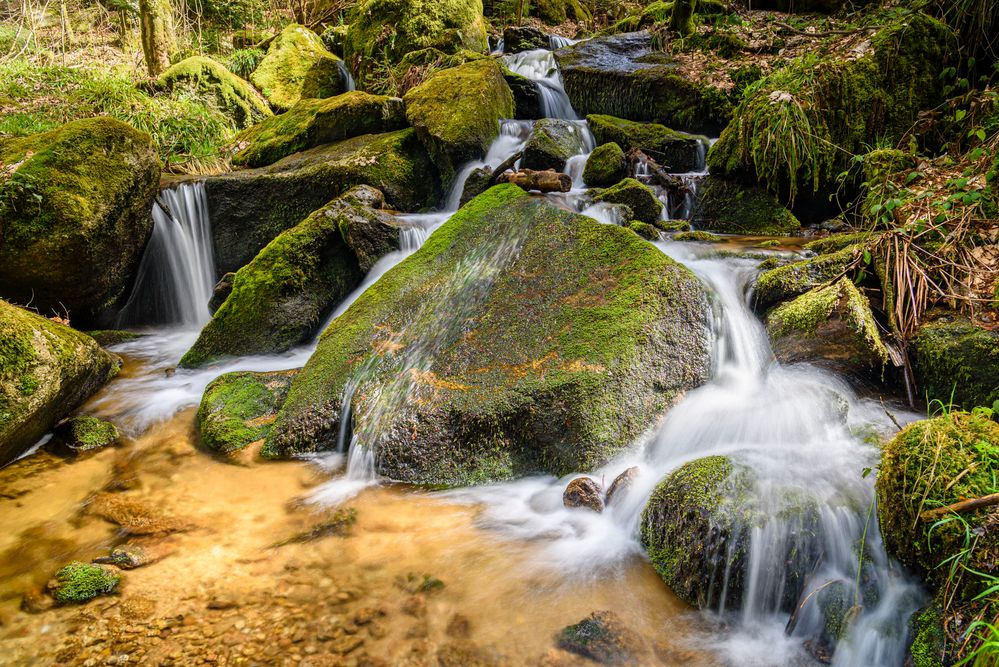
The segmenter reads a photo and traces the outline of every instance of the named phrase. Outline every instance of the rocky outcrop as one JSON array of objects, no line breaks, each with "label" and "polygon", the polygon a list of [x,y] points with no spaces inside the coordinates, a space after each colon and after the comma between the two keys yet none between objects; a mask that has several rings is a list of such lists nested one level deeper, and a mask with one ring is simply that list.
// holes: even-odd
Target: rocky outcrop
[{"label": "rocky outcrop", "polygon": [[270,44],[266,55],[250,76],[251,81],[263,94],[273,108],[280,111],[288,110],[303,98],[324,98],[334,96],[346,91],[347,87],[343,62],[327,50],[321,39],[306,27],[292,23],[284,29]]},{"label": "rocky outcrop", "polygon": [[613,186],[599,192],[594,198],[594,202],[603,202],[623,205],[629,207],[635,220],[651,225],[659,220],[662,214],[663,206],[653,191],[647,186],[632,178],[628,178]]},{"label": "rocky outcrop", "polygon": [[40,439],[58,420],[66,416],[117,373],[120,360],[104,350],[89,336],[0,300],[0,466],[9,463]]},{"label": "rocky outcrop", "polygon": [[725,233],[752,235],[786,236],[795,233],[800,227],[800,223],[791,211],[779,203],[773,195],[762,188],[735,183],[715,176],[706,176],[697,189],[697,200],[692,217],[695,224],[700,228]]},{"label": "rocky outcrop", "polygon": [[671,173],[694,172],[704,169],[704,159],[708,146],[708,138],[674,131],[665,126],[654,123],[641,123],[606,115],[592,114],[586,117],[598,146],[612,142],[619,145],[626,153],[634,149],[639,149],[651,157],[665,170]]},{"label": "rocky outcrop", "polygon": [[205,56],[193,56],[175,64],[165,71],[153,82],[152,87],[156,90],[178,95],[185,94],[210,101],[213,106],[234,121],[235,126],[241,128],[248,127],[273,115],[265,99],[249,83],[232,73],[221,64]]},{"label": "rocky outcrop", "polygon": [[334,448],[345,408],[341,403],[346,387],[353,387],[350,411],[355,437],[377,444],[377,468],[383,475],[424,484],[457,485],[506,478],[528,471],[545,470],[555,473],[592,469],[626,445],[685,391],[705,381],[710,363],[705,290],[690,272],[626,230],[571,213],[503,184],[474,199],[435,232],[419,251],[381,278],[378,289],[365,292],[325,333],[315,354],[296,380],[265,447],[265,455],[280,456]]},{"label": "rocky outcrop", "polygon": [[126,294],[152,229],[151,206],[158,187],[160,168],[155,146],[149,136],[111,118],[101,117],[71,122],[55,130],[22,138],[0,139],[0,296],[16,302],[30,304],[40,312],[67,314],[80,325],[108,321],[115,306]]},{"label": "rocky outcrop", "polygon": [[948,405],[952,403],[967,410],[980,406],[991,408],[999,398],[999,331],[978,326],[965,316],[955,313],[939,312],[919,328],[909,347],[918,391],[930,400],[939,400]]},{"label": "rocky outcrop", "polygon": [[565,120],[546,118],[536,122],[532,133],[525,146],[521,163],[522,168],[537,170],[553,169],[562,172],[569,158],[585,152],[585,142],[582,129],[576,124]]},{"label": "rocky outcrop", "polygon": [[264,373],[250,372],[237,372],[224,374],[208,385],[199,408],[196,422],[201,444],[213,452],[228,455],[241,450],[252,443],[265,438],[285,398],[297,371],[277,371]]}]

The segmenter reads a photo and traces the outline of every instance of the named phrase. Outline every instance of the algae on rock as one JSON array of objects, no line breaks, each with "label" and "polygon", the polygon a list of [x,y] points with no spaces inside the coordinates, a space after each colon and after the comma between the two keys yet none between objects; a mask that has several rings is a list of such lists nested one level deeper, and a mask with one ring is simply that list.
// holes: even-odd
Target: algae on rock
[{"label": "algae on rock", "polygon": [[290,24],[270,44],[267,54],[251,75],[250,80],[275,109],[281,111],[288,110],[303,98],[324,98],[334,96],[346,90],[345,69],[342,61],[327,50],[321,39],[306,27],[296,24]]},{"label": "algae on rock", "polygon": [[286,397],[291,383],[298,371],[258,372],[236,372],[224,374],[212,382],[206,389],[197,414],[197,426],[201,443],[210,450],[223,454],[232,454],[265,437]]}]

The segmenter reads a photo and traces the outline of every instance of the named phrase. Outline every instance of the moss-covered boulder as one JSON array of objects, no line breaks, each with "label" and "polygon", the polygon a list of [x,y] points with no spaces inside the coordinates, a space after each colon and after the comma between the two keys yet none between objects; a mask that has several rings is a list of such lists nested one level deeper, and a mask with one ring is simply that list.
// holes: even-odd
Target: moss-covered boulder
[{"label": "moss-covered boulder", "polygon": [[514,98],[515,118],[519,120],[538,120],[544,117],[543,101],[536,83],[524,76],[516,74],[504,69],[504,78],[511,90]]},{"label": "moss-covered boulder", "polygon": [[49,584],[49,589],[55,600],[61,604],[81,604],[89,601],[99,596],[110,594],[114,592],[121,580],[121,575],[118,569],[111,566],[86,563],[78,561],[74,561],[61,568]]},{"label": "moss-covered boulder", "polygon": [[837,176],[848,167],[851,156],[867,152],[866,146],[895,142],[910,129],[920,110],[935,107],[942,99],[944,83],[940,74],[957,52],[953,34],[946,25],[917,12],[900,17],[874,33],[866,50],[818,60],[812,53],[795,60],[748,88],[731,122],[709,152],[708,161],[712,174],[748,183],[762,183],[786,202],[793,202],[799,193],[820,201],[837,189]]},{"label": "moss-covered boulder", "polygon": [[152,229],[151,206],[157,190],[160,170],[155,146],[149,136],[111,118],[100,117],[71,122],[55,130],[22,138],[0,139],[0,296],[16,302],[29,303],[43,313],[68,313],[76,324],[106,321],[128,288]]},{"label": "moss-covered boulder", "polygon": [[650,224],[638,221],[632,221],[627,226],[627,227],[646,240],[654,241],[659,239],[660,235],[659,230],[654,226]]},{"label": "moss-covered boulder", "polygon": [[369,186],[358,186],[350,191],[347,196],[352,199],[351,205],[341,207],[338,214],[338,225],[343,240],[353,253],[362,273],[366,273],[384,256],[400,249],[400,229],[393,216],[380,212],[383,202],[383,197],[380,191]]},{"label": "moss-covered boulder", "polygon": [[500,131],[499,119],[514,117],[515,112],[513,95],[504,78],[502,69],[493,59],[482,59],[436,73],[406,95],[407,116],[412,126],[416,129],[446,181],[450,180],[459,165],[470,160],[482,158]]},{"label": "moss-covered boulder", "polygon": [[[965,500],[979,498],[996,492],[995,480],[999,470],[999,424],[985,416],[953,411],[943,416],[913,423],[898,434],[884,447],[876,484],[880,524],[887,549],[904,564],[920,574],[935,587],[947,583],[950,562],[957,557],[964,575],[954,581],[957,599],[970,599],[988,586],[987,580],[972,571],[995,575],[999,561],[999,535],[996,531],[994,508],[985,507],[957,514],[946,512],[928,516],[923,514]],[[975,536],[969,545],[968,536]]]},{"label": "moss-covered boulder", "polygon": [[846,267],[856,260],[859,249],[854,245],[835,252],[801,260],[764,271],[757,280],[754,296],[757,308],[764,310],[778,302],[795,297],[823,284],[834,280],[842,275]]},{"label": "moss-covered boulder", "polygon": [[776,358],[783,363],[806,362],[818,363],[852,375],[878,380],[890,359],[867,299],[848,278],[841,278],[837,283],[814,289],[790,301],[781,304],[769,313],[766,322],[767,329]]},{"label": "moss-covered boulder", "polygon": [[546,118],[537,121],[524,149],[521,166],[528,169],[541,170],[553,169],[562,172],[569,158],[585,152],[585,140],[582,129],[576,124],[565,120]]},{"label": "moss-covered boulder", "polygon": [[16,458],[45,434],[56,421],[65,417],[117,373],[120,360],[104,350],[89,336],[0,300],[0,466]]},{"label": "moss-covered boulder", "polygon": [[349,192],[313,213],[299,224],[277,236],[248,264],[236,272],[232,292],[202,331],[197,341],[179,362],[185,367],[199,367],[226,357],[283,352],[310,339],[340,301],[358,286],[363,278],[357,259],[341,235],[341,224],[350,225],[354,218],[371,216],[375,213]]},{"label": "moss-covered boulder", "polygon": [[618,144],[611,142],[599,146],[592,151],[585,164],[583,175],[583,181],[587,186],[600,188],[612,186],[627,177],[628,171],[626,158],[622,149]]},{"label": "moss-covered boulder", "polygon": [[250,76],[251,81],[263,94],[273,108],[280,111],[288,110],[303,98],[324,98],[334,96],[347,90],[344,62],[328,51],[320,38],[306,27],[293,23],[284,29],[270,44],[266,55]]},{"label": "moss-covered boulder", "polygon": [[992,407],[999,398],[999,331],[986,329],[975,324],[965,316],[953,312],[941,313],[918,329],[910,345],[910,350],[918,391],[925,395],[928,401],[938,400],[947,405],[953,404],[969,410],[979,406]]},{"label": "moss-covered boulder", "polygon": [[57,425],[53,432],[53,437],[48,446],[58,453],[74,456],[96,451],[115,444],[121,437],[120,432],[114,423],[88,415],[82,415],[67,420]]},{"label": "moss-covered boulder", "polygon": [[222,272],[235,271],[249,262],[265,246],[283,231],[295,225],[327,202],[357,185],[366,184],[382,190],[388,205],[398,210],[413,211],[434,207],[443,195],[436,170],[413,128],[390,133],[361,136],[294,154],[266,167],[239,171],[206,179],[217,269]]},{"label": "moss-covered boulder", "polygon": [[344,44],[345,57],[349,61],[361,84],[365,84],[378,71],[399,63],[407,53],[430,48],[437,49],[445,53],[454,53],[463,49],[478,52],[487,52],[488,45],[482,0],[361,0],[354,9]]},{"label": "moss-covered boulder", "polygon": [[237,127],[247,127],[273,115],[268,103],[253,86],[228,70],[225,66],[205,56],[193,56],[173,65],[161,74],[152,84],[153,89],[177,95],[189,95],[207,101],[232,120]]},{"label": "moss-covered boulder", "polygon": [[640,149],[652,158],[668,172],[675,173],[699,171],[704,168],[704,159],[708,146],[708,141],[706,137],[677,132],[659,124],[637,122],[600,114],[592,114],[586,117],[597,144],[616,143],[626,152],[635,149]]},{"label": "moss-covered boulder", "polygon": [[944,616],[943,608],[933,602],[926,607],[915,612],[909,619],[909,629],[912,640],[909,650],[906,663],[911,664],[915,667],[942,667],[950,663],[946,630],[943,626]]},{"label": "moss-covered boulder", "polygon": [[547,34],[534,26],[518,26],[512,25],[504,28],[503,39],[504,53],[511,54],[534,50],[551,48],[551,41]]},{"label": "moss-covered boulder", "polygon": [[786,236],[795,233],[800,227],[800,223],[791,211],[779,203],[771,193],[762,188],[735,183],[715,176],[707,176],[697,189],[697,201],[693,213],[693,219],[699,227],[720,232],[753,235]]},{"label": "moss-covered boulder", "polygon": [[783,520],[792,524],[781,547],[783,558],[776,557],[771,567],[778,568],[775,579],[784,578],[782,608],[795,604],[801,587],[820,556],[821,546],[814,536],[819,514],[813,505],[790,496],[777,502],[778,507],[762,508],[763,500],[755,490],[756,478],[752,470],[723,456],[709,456],[687,463],[670,474],[656,487],[643,512],[640,527],[642,543],[658,573],[680,598],[700,609],[737,608],[741,603],[752,529],[765,523],[775,508]]},{"label": "moss-covered boulder", "polygon": [[528,195],[515,185],[500,185],[475,198],[434,233],[421,249],[387,273],[329,326],[311,360],[297,378],[264,449],[269,456],[284,456],[336,447],[344,407],[341,402],[348,384],[352,389],[351,417],[355,439],[376,449],[377,471],[393,478],[431,485],[460,485],[508,478],[530,471],[546,470],[558,474],[595,468],[646,429],[681,393],[705,381],[710,363],[705,290],[691,273],[626,229],[598,223]]},{"label": "moss-covered boulder", "polygon": [[378,134],[402,129],[407,126],[404,106],[401,99],[353,91],[325,99],[302,99],[283,114],[271,118],[241,133],[236,139],[237,151],[233,157],[233,165],[249,167],[266,166],[296,152],[322,145],[336,142],[366,134]]},{"label": "moss-covered boulder", "polygon": [[584,23],[592,22],[592,13],[583,0],[535,0],[530,6],[532,15],[549,25],[559,25],[568,20]]},{"label": "moss-covered boulder", "polygon": [[237,372],[224,374],[207,386],[198,411],[196,422],[201,444],[209,450],[226,455],[234,453],[266,437],[276,416],[286,397],[297,370],[269,372]]},{"label": "moss-covered boulder", "polygon": [[632,178],[627,178],[613,186],[601,191],[594,197],[594,201],[627,206],[631,209],[634,219],[648,224],[652,224],[659,220],[664,207],[654,192],[647,186]]},{"label": "moss-covered boulder", "polygon": [[679,73],[670,55],[653,48],[651,35],[646,31],[591,39],[555,52],[566,90],[575,110],[582,115],[601,114],[626,119],[659,123],[679,131],[716,136],[729,122],[732,106],[726,93],[719,89],[690,79]]}]

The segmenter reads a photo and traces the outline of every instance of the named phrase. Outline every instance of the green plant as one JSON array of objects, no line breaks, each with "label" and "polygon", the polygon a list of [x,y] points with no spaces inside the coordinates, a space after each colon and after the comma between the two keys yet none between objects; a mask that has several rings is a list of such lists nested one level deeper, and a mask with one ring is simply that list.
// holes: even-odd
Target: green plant
[{"label": "green plant", "polygon": [[248,49],[241,49],[233,51],[229,56],[226,63],[227,67],[231,72],[244,79],[249,79],[249,77],[263,59],[265,55],[264,50],[253,48]]}]

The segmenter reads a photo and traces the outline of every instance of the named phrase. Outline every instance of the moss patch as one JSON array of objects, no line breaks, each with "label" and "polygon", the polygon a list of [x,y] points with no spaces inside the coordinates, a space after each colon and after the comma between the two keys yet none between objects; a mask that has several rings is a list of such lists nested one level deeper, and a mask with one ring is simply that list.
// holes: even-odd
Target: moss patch
[{"label": "moss patch", "polygon": [[87,415],[73,418],[59,425],[55,430],[53,440],[53,447],[58,451],[75,455],[95,451],[114,444],[121,437],[118,428],[111,422]]},{"label": "moss patch", "polygon": [[668,172],[673,173],[698,171],[703,168],[703,161],[707,148],[707,138],[674,131],[662,125],[651,123],[641,123],[606,115],[592,114],[586,118],[598,144],[617,143],[623,151],[627,152],[633,149],[640,149],[654,159]]},{"label": "moss patch", "polygon": [[74,561],[60,569],[55,576],[53,596],[60,604],[79,604],[87,602],[101,595],[107,595],[114,592],[121,580],[121,576],[117,569],[102,565],[98,565]]},{"label": "moss patch", "polygon": [[552,169],[562,172],[569,158],[584,152],[583,136],[578,126],[566,120],[547,118],[536,121],[532,133],[524,149],[521,164],[523,168],[538,170]]},{"label": "moss patch", "polygon": [[603,202],[628,206],[631,210],[636,220],[649,224],[655,223],[660,219],[664,207],[655,194],[651,189],[633,178],[627,178],[613,186],[599,192],[594,198],[594,202]]},{"label": "moss patch", "polygon": [[766,308],[777,302],[803,294],[809,290],[839,277],[847,266],[853,261],[859,249],[855,246],[849,246],[836,252],[802,260],[767,270],[761,274],[757,281],[755,295],[756,304],[762,308]]},{"label": "moss patch", "polygon": [[342,61],[327,50],[319,37],[303,26],[291,23],[271,43],[266,56],[251,75],[251,81],[276,110],[288,110],[302,98],[324,98],[334,96],[346,90]]},{"label": "moss patch", "polygon": [[710,176],[703,181],[697,192],[697,204],[692,218],[699,227],[727,233],[782,236],[791,235],[800,229],[800,223],[793,213],[778,202],[772,194],[760,188],[734,183],[718,177]]},{"label": "moss patch", "polygon": [[286,398],[288,390],[297,371],[278,371],[266,373],[242,372],[229,373],[221,376],[208,385],[200,405],[197,416],[197,426],[202,444],[210,450],[224,454],[231,454],[266,436],[277,413]]},{"label": "moss patch", "polygon": [[617,143],[611,142],[599,146],[591,153],[586,162],[583,174],[584,183],[590,187],[608,187],[616,184],[627,177],[627,164],[624,152]]},{"label": "moss patch", "polygon": [[916,333],[911,345],[913,365],[919,391],[923,392],[929,401],[938,400],[948,405],[952,402],[968,410],[978,406],[991,407],[999,398],[999,332],[977,326],[964,316],[951,313],[924,324]]},{"label": "moss patch", "polygon": [[232,73],[221,64],[205,56],[195,56],[186,59],[172,66],[160,75],[153,85],[155,89],[176,95],[187,94],[205,99],[222,113],[233,120],[236,127],[247,127],[272,115],[270,108],[265,100],[249,83]]}]

